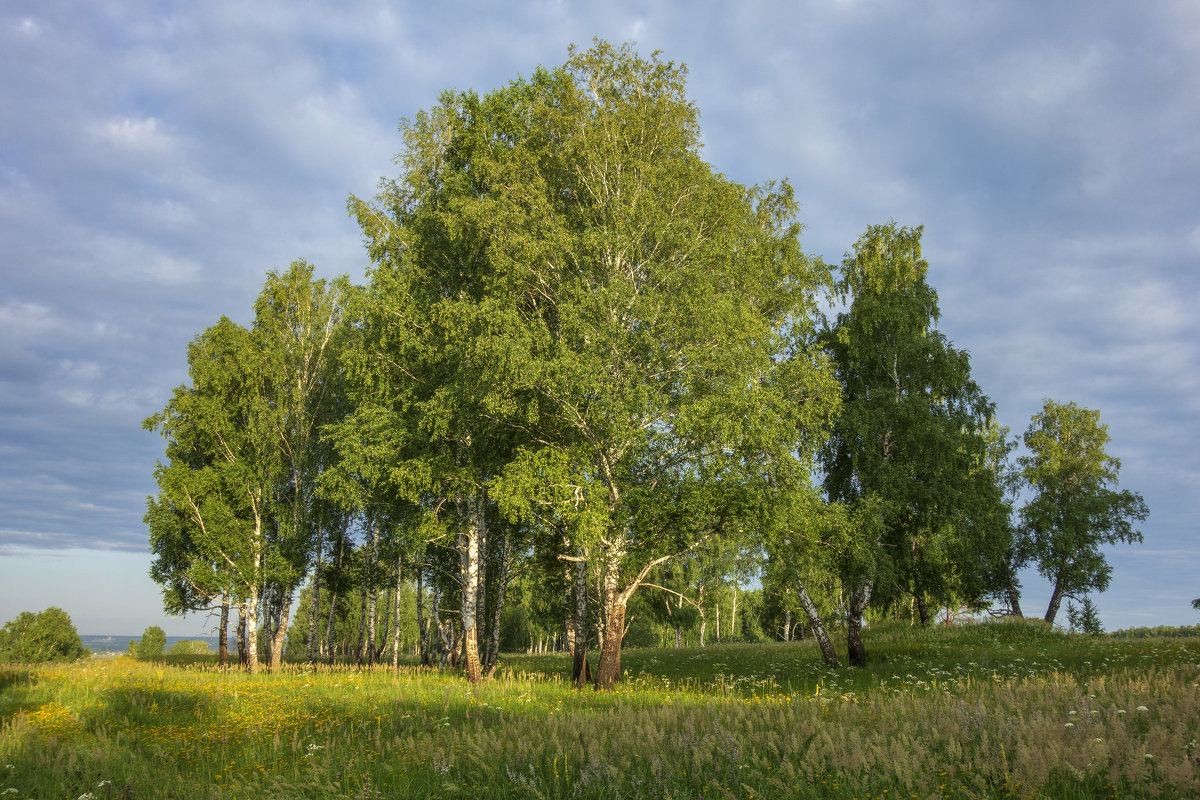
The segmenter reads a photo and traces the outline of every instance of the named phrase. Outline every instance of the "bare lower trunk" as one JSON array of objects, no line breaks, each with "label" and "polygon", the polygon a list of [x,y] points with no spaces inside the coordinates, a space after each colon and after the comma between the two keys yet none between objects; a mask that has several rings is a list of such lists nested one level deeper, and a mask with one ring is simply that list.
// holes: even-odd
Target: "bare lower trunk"
[{"label": "bare lower trunk", "polygon": [[[367,663],[372,665],[375,661],[377,598],[377,591],[374,572],[378,559],[378,541],[379,537],[378,522],[371,525],[372,533],[367,558],[367,575],[364,589],[367,599],[366,618],[367,622],[366,639],[364,653]],[[363,659],[360,655],[360,664]]]},{"label": "bare lower trunk", "polygon": [[818,610],[808,594],[805,586],[801,583],[798,587],[798,597],[820,649],[825,663],[828,667],[835,668],[840,667],[834,646],[829,636]]},{"label": "bare lower trunk", "polygon": [[433,628],[434,635],[431,642],[430,659],[431,666],[435,663],[440,667],[444,665],[444,658],[446,651],[446,646],[444,630],[440,616],[440,590],[435,580],[432,590],[432,608],[429,623]]},{"label": "bare lower trunk", "polygon": [[847,621],[848,625],[847,637],[848,651],[848,663],[854,667],[865,667],[867,663],[867,657],[861,634],[863,615],[869,603],[873,587],[871,581],[861,580],[850,597]]},{"label": "bare lower trunk", "polygon": [[621,643],[623,636],[626,605],[620,595],[616,595],[609,603],[605,630],[604,643],[601,649],[600,660],[596,675],[596,689],[613,689],[620,676]]},{"label": "bare lower trunk", "polygon": [[464,666],[467,679],[472,684],[480,682],[482,675],[478,646],[477,625],[477,607],[479,582],[480,543],[486,524],[482,499],[475,495],[459,497],[460,518],[465,528],[464,532],[458,534],[458,544],[460,556],[460,571],[462,582],[462,601],[461,612]]},{"label": "bare lower trunk", "polygon": [[1010,585],[1006,593],[1009,606],[1012,614],[1019,617],[1024,616],[1020,605],[1019,594],[1015,586]]},{"label": "bare lower trunk", "polygon": [[606,554],[604,563],[603,590],[605,617],[605,627],[599,663],[596,676],[596,688],[601,689],[612,689],[620,677],[620,662],[627,598],[620,590],[619,585],[620,570],[624,555],[624,549],[621,543],[613,543]]},{"label": "bare lower trunk", "polygon": [[732,607],[729,634],[730,639],[736,639],[738,636],[736,623],[739,588],[736,581],[733,586]]},{"label": "bare lower trunk", "polygon": [[419,561],[417,566],[416,583],[416,605],[419,642],[419,654],[421,666],[430,666],[429,643],[428,631],[424,614],[423,562]]},{"label": "bare lower trunk", "polygon": [[285,599],[281,608],[277,626],[272,633],[268,664],[268,668],[272,671],[278,670],[282,665],[283,650],[290,616],[290,609],[292,598],[290,593]]},{"label": "bare lower trunk", "polygon": [[498,662],[498,653],[503,607],[505,602],[511,552],[511,536],[509,530],[505,529],[501,540],[499,557],[495,579],[496,591],[496,600],[489,629],[486,653],[484,661],[487,676],[490,677],[494,672]]},{"label": "bare lower trunk", "polygon": [[786,643],[791,641],[792,623],[791,609],[785,609],[785,620],[783,628],[783,639]]},{"label": "bare lower trunk", "polygon": [[218,639],[219,665],[223,667],[227,666],[229,661],[228,642],[228,627],[230,612],[230,604],[226,595],[222,600],[221,607],[221,614]]},{"label": "bare lower trunk", "polygon": [[1062,589],[1061,580],[1056,578],[1054,586],[1046,614],[1044,618],[1046,622],[1053,624],[1059,611],[1063,594]]},{"label": "bare lower trunk", "polygon": [[246,606],[244,602],[238,604],[238,621],[237,636],[239,664],[248,669],[249,665],[248,655],[249,649],[247,638],[247,631]]},{"label": "bare lower trunk", "polygon": [[[325,639],[327,650],[327,661],[331,666],[334,661],[336,648],[335,635],[335,629],[336,611],[339,595],[336,589],[331,595],[329,614],[327,620]],[[344,550],[344,529],[336,542],[335,573],[340,576],[343,564]]]},{"label": "bare lower trunk", "polygon": [[719,644],[721,641],[721,610],[720,605],[718,602],[715,606],[715,612],[714,620],[715,628],[714,633],[715,641]]},{"label": "bare lower trunk", "polygon": [[318,637],[317,633],[320,601],[321,575],[324,526],[318,525],[315,549],[316,557],[313,572],[313,587],[308,620],[307,661],[311,664],[316,660]]},{"label": "bare lower trunk", "polygon": [[403,559],[398,557],[396,567],[396,576],[394,606],[394,621],[392,651],[392,666],[395,670],[399,665],[399,654],[401,645],[400,632],[401,595],[403,572]]},{"label": "bare lower trunk", "polygon": [[924,628],[929,626],[930,616],[924,593],[918,590],[915,596],[915,598],[920,624]]},{"label": "bare lower trunk", "polygon": [[587,622],[587,563],[582,559],[574,563],[572,626],[574,637],[572,652],[573,656],[572,677],[577,686],[582,686],[592,679],[590,664],[587,658],[588,641]]},{"label": "bare lower trunk", "polygon": [[246,648],[247,666],[252,675],[260,671],[260,666],[258,656],[258,587],[254,586],[245,604],[246,640]]}]

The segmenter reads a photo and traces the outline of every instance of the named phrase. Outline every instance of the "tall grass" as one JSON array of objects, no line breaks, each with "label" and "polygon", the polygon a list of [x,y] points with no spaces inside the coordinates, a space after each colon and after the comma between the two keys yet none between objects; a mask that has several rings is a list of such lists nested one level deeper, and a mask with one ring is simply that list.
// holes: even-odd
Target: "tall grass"
[{"label": "tall grass", "polygon": [[399,671],[290,667],[278,674],[251,676],[195,662],[185,665],[98,659],[69,666],[0,669],[0,798],[400,798],[416,797],[651,798],[1099,798],[1200,797],[1200,638],[1119,640],[1058,634],[1040,627],[1010,623],[924,631],[890,625],[870,631],[869,647],[877,660],[868,670],[826,670],[810,643],[628,651],[624,684],[615,692],[577,691],[559,677],[568,667],[561,656],[510,656],[499,678],[471,688],[459,676],[407,667]]}]

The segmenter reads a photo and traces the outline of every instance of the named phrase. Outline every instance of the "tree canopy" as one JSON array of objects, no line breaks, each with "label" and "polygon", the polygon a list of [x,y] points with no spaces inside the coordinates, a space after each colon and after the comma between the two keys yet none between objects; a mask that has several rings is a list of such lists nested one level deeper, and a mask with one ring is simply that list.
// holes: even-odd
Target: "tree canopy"
[{"label": "tree canopy", "polygon": [[84,646],[68,614],[59,607],[50,607],[39,613],[22,612],[14,619],[5,623],[0,632],[0,662],[20,663],[64,662],[74,661],[87,656],[89,652]]}]

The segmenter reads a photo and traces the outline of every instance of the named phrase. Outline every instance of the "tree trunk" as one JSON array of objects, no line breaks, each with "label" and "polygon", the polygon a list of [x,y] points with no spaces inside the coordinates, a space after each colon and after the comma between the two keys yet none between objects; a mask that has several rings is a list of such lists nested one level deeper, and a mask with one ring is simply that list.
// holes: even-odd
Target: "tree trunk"
[{"label": "tree trunk", "polygon": [[863,614],[869,603],[873,587],[871,581],[863,580],[858,583],[850,598],[847,618],[848,626],[847,636],[848,652],[848,663],[854,667],[867,667],[867,657],[861,634]]},{"label": "tree trunk", "polygon": [[[339,596],[335,588],[331,595],[329,614],[327,619],[325,640],[327,649],[327,661],[331,666],[335,660],[336,643],[335,638],[336,632],[335,628],[336,612]],[[336,541],[335,572],[340,578],[343,565],[345,537],[346,532],[344,528]]]},{"label": "tree trunk", "polygon": [[398,556],[396,567],[396,577],[394,603],[394,618],[392,660],[392,668],[397,669],[399,665],[399,655],[401,644],[400,617],[401,605],[401,596],[403,569],[403,558]]},{"label": "tree trunk", "polygon": [[608,609],[605,630],[604,643],[601,649],[600,660],[596,675],[596,689],[613,689],[620,676],[621,643],[623,634],[626,604],[619,594],[615,594],[608,604]]},{"label": "tree trunk", "polygon": [[488,633],[487,647],[484,662],[487,677],[491,677],[497,665],[500,633],[503,608],[506,596],[506,590],[509,579],[509,570],[512,546],[510,529],[506,526],[503,530],[499,548],[499,556],[496,573],[494,580],[496,588],[496,600]]},{"label": "tree trunk", "polygon": [[477,623],[477,611],[480,559],[479,546],[486,529],[483,504],[478,496],[460,496],[461,524],[465,525],[465,531],[458,534],[462,585],[461,596],[462,600],[461,613],[464,666],[467,680],[473,684],[478,683],[482,677],[478,646]]},{"label": "tree trunk", "polygon": [[[573,595],[574,583],[572,573],[572,562],[565,561],[563,565],[564,571],[563,598],[565,641],[568,652],[574,654],[576,635]],[[564,542],[564,550],[566,550],[566,542]]]},{"label": "tree trunk", "polygon": [[222,597],[220,622],[218,638],[219,666],[224,667],[228,665],[229,658],[228,645],[228,625],[230,613],[230,605],[227,594]]},{"label": "tree trunk", "polygon": [[733,591],[731,617],[729,632],[729,636],[730,640],[736,639],[738,636],[736,624],[737,609],[739,589],[736,581],[733,586]]},{"label": "tree trunk", "polygon": [[719,602],[715,606],[716,613],[714,618],[715,628],[714,632],[715,640],[719,645],[721,641],[721,608]]},{"label": "tree trunk", "polygon": [[928,628],[930,618],[929,611],[923,591],[918,590],[915,595],[915,599],[921,627]]},{"label": "tree trunk", "polygon": [[421,666],[430,666],[429,641],[428,630],[424,613],[423,560],[424,556],[421,552],[417,565],[416,576],[416,607],[419,642],[418,647]]},{"label": "tree trunk", "polygon": [[1023,613],[1020,604],[1019,593],[1015,587],[1010,584],[1006,593],[1011,612],[1014,616],[1022,617]]},{"label": "tree trunk", "polygon": [[365,652],[367,663],[373,665],[376,659],[376,645],[378,592],[376,587],[375,568],[378,562],[378,549],[379,531],[377,521],[371,525],[371,536],[370,545],[367,556],[367,568],[366,585],[364,589],[368,602],[366,612],[367,626]]},{"label": "tree trunk", "polygon": [[239,662],[240,665],[248,669],[249,667],[249,647],[247,633],[248,627],[246,606],[243,602],[238,604],[238,624],[237,635]]},{"label": "tree trunk", "polygon": [[573,657],[572,676],[576,685],[581,687],[592,679],[590,664],[587,658],[588,640],[587,617],[587,563],[582,558],[582,552],[576,552],[582,559],[574,563],[573,595],[574,594],[572,630],[574,634],[572,653]]},{"label": "tree trunk", "polygon": [[1044,618],[1046,622],[1053,624],[1059,611],[1063,593],[1062,590],[1061,578],[1056,578],[1054,586],[1046,614]]},{"label": "tree trunk", "polygon": [[245,604],[246,612],[246,643],[247,665],[251,674],[259,673],[260,667],[258,656],[258,620],[259,604],[258,587],[254,586]]},{"label": "tree trunk", "polygon": [[792,621],[791,609],[785,609],[785,623],[783,629],[783,639],[786,643],[791,641]]},{"label": "tree trunk", "polygon": [[308,626],[307,657],[308,664],[314,663],[317,652],[317,632],[319,613],[323,543],[324,525],[317,525],[317,540],[315,546],[316,557],[313,572],[313,589],[309,611]]},{"label": "tree trunk", "polygon": [[624,622],[628,597],[619,589],[620,571],[625,554],[623,541],[620,540],[611,544],[605,556],[603,582],[603,593],[605,617],[605,625],[599,665],[596,676],[596,689],[612,689],[620,678],[620,666],[621,646],[624,633]]},{"label": "tree trunk", "polygon": [[292,598],[289,594],[284,601],[280,611],[278,622],[276,628],[272,633],[269,656],[268,668],[272,671],[278,670],[282,665],[283,650],[290,616],[290,609]]},{"label": "tree trunk", "polygon": [[820,649],[825,663],[828,667],[835,668],[840,667],[834,646],[829,636],[818,610],[808,594],[805,586],[801,583],[798,587],[798,597]]}]

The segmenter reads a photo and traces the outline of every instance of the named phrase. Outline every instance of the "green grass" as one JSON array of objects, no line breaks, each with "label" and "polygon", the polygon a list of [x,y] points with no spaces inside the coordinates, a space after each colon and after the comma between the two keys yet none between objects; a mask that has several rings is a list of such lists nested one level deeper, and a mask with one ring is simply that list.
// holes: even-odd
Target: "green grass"
[{"label": "green grass", "polygon": [[31,798],[407,798],[411,797],[556,798],[1009,798],[1200,797],[1200,637],[1122,639],[1061,635],[1036,624],[1008,623],[923,630],[885,624],[868,631],[869,669],[828,671],[810,642],[625,651],[625,681],[616,692],[577,691],[560,678],[568,666],[563,655],[505,657],[500,677],[473,688],[452,672],[289,668],[278,674],[253,677],[192,658],[180,663],[98,659],[67,666],[0,668],[0,800]]}]

